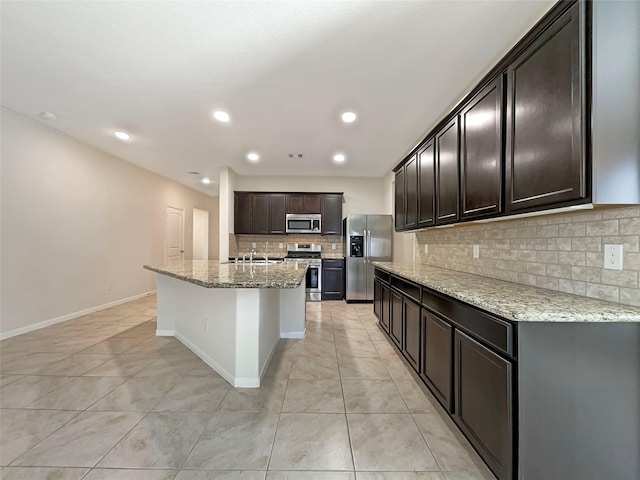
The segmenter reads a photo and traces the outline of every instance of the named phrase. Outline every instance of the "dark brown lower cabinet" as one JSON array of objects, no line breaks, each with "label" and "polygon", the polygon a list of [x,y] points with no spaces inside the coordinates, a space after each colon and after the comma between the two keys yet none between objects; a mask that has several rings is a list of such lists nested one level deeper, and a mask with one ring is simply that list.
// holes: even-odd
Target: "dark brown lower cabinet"
[{"label": "dark brown lower cabinet", "polygon": [[453,326],[426,310],[422,308],[422,356],[420,374],[423,380],[430,386],[432,391],[449,413],[453,413],[452,381],[453,377],[452,353],[453,345]]},{"label": "dark brown lower cabinet", "polygon": [[416,371],[419,371],[420,359],[420,325],[421,321],[420,314],[420,306],[409,298],[403,297],[404,311],[404,319],[405,323],[404,327],[404,343],[403,352],[406,358]]},{"label": "dark brown lower cabinet", "polygon": [[322,259],[322,300],[340,300],[344,298],[344,259]]},{"label": "dark brown lower cabinet", "polygon": [[381,307],[380,322],[383,328],[386,332],[390,332],[390,301],[391,303],[390,294],[390,290],[389,286],[385,284],[381,284]]},{"label": "dark brown lower cabinet", "polygon": [[381,318],[381,308],[382,296],[381,292],[382,286],[381,282],[376,277],[374,280],[374,290],[373,311],[375,316],[380,320]]},{"label": "dark brown lower cabinet", "polygon": [[459,427],[482,456],[499,480],[513,479],[513,448],[512,444],[513,434],[512,363],[504,359],[468,336],[456,329],[454,335],[455,420]]},{"label": "dark brown lower cabinet", "polygon": [[401,294],[391,289],[391,305],[390,326],[389,333],[391,338],[401,351],[403,347],[402,337],[403,339],[403,298]]}]

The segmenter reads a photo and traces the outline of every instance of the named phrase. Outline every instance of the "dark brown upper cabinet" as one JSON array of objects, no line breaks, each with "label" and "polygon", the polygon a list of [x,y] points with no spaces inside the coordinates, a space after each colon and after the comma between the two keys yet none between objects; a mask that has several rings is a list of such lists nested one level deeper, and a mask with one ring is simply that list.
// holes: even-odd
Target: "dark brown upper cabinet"
[{"label": "dark brown upper cabinet", "polygon": [[445,125],[435,136],[436,187],[436,206],[437,216],[436,223],[441,224],[452,223],[459,219],[458,207],[459,199],[459,142],[458,119],[456,115],[452,120]]},{"label": "dark brown upper cabinet", "polygon": [[251,224],[252,202],[252,195],[249,193],[235,193],[234,210],[234,232],[237,234],[247,234],[251,233],[252,226]]},{"label": "dark brown upper cabinet", "polygon": [[506,212],[519,212],[551,205],[558,206],[576,201],[586,196],[586,165],[585,161],[583,105],[584,97],[584,54],[580,44],[581,21],[578,2],[552,24],[512,62],[508,69],[506,161]]},{"label": "dark brown upper cabinet", "polygon": [[322,194],[322,234],[341,235],[342,233],[342,210],[343,194]]},{"label": "dark brown upper cabinet", "polygon": [[269,199],[269,194],[254,193],[252,196],[252,210],[251,233],[258,234],[270,234],[269,214],[270,210]]},{"label": "dark brown upper cabinet", "polygon": [[434,225],[435,189],[435,155],[434,140],[430,139],[417,154],[418,170],[418,227],[421,228]]},{"label": "dark brown upper cabinet", "polygon": [[404,166],[405,172],[405,207],[404,228],[409,229],[416,228],[418,221],[418,167],[417,156],[414,155]]},{"label": "dark brown upper cabinet", "polygon": [[269,231],[272,234],[282,234],[286,233],[286,194],[281,193],[275,194],[269,194],[269,222],[270,226]]},{"label": "dark brown upper cabinet", "polygon": [[403,167],[395,173],[394,208],[394,220],[395,230],[400,231],[404,229],[405,225],[405,171]]},{"label": "dark brown upper cabinet", "polygon": [[460,155],[461,219],[478,218],[502,212],[502,202],[503,142],[502,128],[503,110],[503,76],[499,77],[481,90],[460,112]]},{"label": "dark brown upper cabinet", "polygon": [[287,194],[287,213],[302,214],[309,213],[320,214],[322,209],[321,203],[321,194]]}]

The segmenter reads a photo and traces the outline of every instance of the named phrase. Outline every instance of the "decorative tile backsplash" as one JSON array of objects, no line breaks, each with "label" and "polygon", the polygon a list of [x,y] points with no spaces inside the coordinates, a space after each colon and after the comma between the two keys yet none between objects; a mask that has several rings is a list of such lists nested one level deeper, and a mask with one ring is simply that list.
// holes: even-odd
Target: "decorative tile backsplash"
[{"label": "decorative tile backsplash", "polygon": [[[241,256],[249,253],[252,249],[252,243],[256,244],[255,250],[258,256],[263,257],[265,253],[266,242],[269,241],[268,250],[269,257],[283,257],[287,254],[286,249],[286,243],[318,243],[322,245],[322,256],[328,258],[337,258],[343,256],[343,252],[342,237],[334,235],[320,235],[316,234],[304,235],[237,235],[231,234],[229,245],[229,256]],[[336,248],[333,248],[334,243]]]},{"label": "decorative tile backsplash", "polygon": [[[545,216],[534,218],[479,224],[464,225],[443,229],[429,229],[415,233],[417,262],[478,275],[636,306],[640,306],[640,206],[621,208]],[[623,271],[603,269],[605,244],[623,244]],[[479,258],[473,259],[473,245],[479,245]],[[427,244],[429,253],[424,253]]]}]

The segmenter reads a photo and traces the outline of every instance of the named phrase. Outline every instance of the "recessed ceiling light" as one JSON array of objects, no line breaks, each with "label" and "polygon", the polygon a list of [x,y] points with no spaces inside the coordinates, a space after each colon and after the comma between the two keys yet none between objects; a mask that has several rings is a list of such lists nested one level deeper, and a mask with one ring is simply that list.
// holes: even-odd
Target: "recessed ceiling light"
[{"label": "recessed ceiling light", "polygon": [[130,135],[127,133],[123,131],[117,131],[113,134],[118,138],[125,141],[130,139]]},{"label": "recessed ceiling light", "polygon": [[207,185],[211,183],[211,180],[208,178],[206,177],[202,179],[202,183]]},{"label": "recessed ceiling light", "polygon": [[355,113],[351,111],[346,111],[341,114],[341,118],[344,123],[351,123],[355,121],[357,117],[356,113]]},{"label": "recessed ceiling light", "polygon": [[336,153],[333,157],[334,162],[339,163],[341,163],[345,161],[346,160],[346,156],[344,154],[340,153]]},{"label": "recessed ceiling light", "polygon": [[260,158],[259,154],[255,152],[250,152],[247,154],[247,158],[249,161],[256,162],[260,159]]},{"label": "recessed ceiling light", "polygon": [[50,112],[48,112],[44,111],[40,113],[39,116],[47,120],[55,120],[57,119],[56,115]]},{"label": "recessed ceiling light", "polygon": [[230,117],[228,113],[224,111],[220,110],[218,110],[213,113],[214,118],[219,121],[225,123],[229,122],[230,121]]}]

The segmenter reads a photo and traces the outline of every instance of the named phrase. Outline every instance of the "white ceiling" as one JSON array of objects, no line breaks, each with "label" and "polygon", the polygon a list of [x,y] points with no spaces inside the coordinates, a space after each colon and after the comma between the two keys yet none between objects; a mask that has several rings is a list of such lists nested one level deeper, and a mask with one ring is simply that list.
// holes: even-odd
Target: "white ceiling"
[{"label": "white ceiling", "polygon": [[[78,139],[128,161],[215,196],[217,185],[203,186],[198,180],[205,175],[217,181],[218,167],[227,165],[241,175],[383,176],[472,85],[549,9],[554,1],[292,1],[286,2],[198,1],[1,1],[1,98],[3,106],[50,125]],[[343,125],[338,115],[349,108],[360,114],[356,124]],[[210,116],[215,109],[228,110],[232,119],[229,124],[218,123]],[[132,139],[125,144],[111,134],[121,128],[131,133]],[[339,166],[330,159],[337,151],[347,154],[347,161]],[[244,156],[253,149],[263,157],[254,165]],[[43,111],[54,112],[58,120],[47,121],[37,116]],[[288,153],[304,153],[304,159],[289,159]],[[199,178],[188,174],[189,170],[203,173]]]}]

